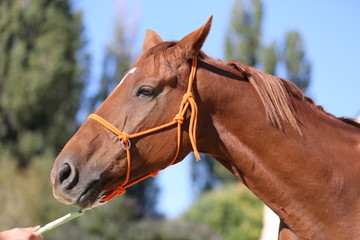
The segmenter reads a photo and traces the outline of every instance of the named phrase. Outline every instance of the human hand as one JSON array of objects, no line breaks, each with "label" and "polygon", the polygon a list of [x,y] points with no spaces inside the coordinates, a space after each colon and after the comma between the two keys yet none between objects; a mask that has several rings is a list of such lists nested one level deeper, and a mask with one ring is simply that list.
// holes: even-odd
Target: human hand
[{"label": "human hand", "polygon": [[37,227],[21,228],[16,228],[0,232],[0,240],[41,240],[44,238],[43,237],[40,233],[36,233],[36,231],[40,229],[40,226],[35,226]]}]

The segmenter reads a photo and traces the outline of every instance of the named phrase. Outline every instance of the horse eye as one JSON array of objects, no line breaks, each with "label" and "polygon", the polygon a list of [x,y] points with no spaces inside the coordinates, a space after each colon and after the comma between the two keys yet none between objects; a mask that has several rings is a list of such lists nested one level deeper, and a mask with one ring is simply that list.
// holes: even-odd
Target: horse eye
[{"label": "horse eye", "polygon": [[136,95],[137,97],[141,96],[146,97],[151,97],[153,96],[155,92],[153,88],[148,86],[143,86],[141,87],[140,87]]}]

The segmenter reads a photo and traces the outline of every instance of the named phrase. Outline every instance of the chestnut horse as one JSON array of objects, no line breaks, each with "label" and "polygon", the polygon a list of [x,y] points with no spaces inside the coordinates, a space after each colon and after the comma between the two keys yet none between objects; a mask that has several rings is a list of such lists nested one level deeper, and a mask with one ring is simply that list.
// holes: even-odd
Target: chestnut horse
[{"label": "chestnut horse", "polygon": [[198,155],[197,151],[211,155],[238,178],[281,218],[279,239],[360,239],[360,126],[351,120],[337,118],[317,106],[289,81],[261,72],[254,68],[238,62],[227,63],[210,58],[200,50],[210,30],[212,17],[204,25],[177,42],[164,42],[155,32],[148,30],[143,45],[143,51],[121,82],[99,108],[81,127],[69,141],[55,161],[51,174],[54,196],[62,202],[86,209],[95,207],[123,192],[125,188],[169,165],[180,161],[192,150]]}]

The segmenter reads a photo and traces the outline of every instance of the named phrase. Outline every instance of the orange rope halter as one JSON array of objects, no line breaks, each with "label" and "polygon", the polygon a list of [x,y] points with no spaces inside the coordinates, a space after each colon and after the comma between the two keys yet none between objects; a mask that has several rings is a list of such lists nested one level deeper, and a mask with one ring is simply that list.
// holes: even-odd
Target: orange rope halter
[{"label": "orange rope halter", "polygon": [[181,142],[181,126],[184,120],[184,116],[190,105],[191,111],[190,121],[189,128],[189,136],[193,151],[197,161],[200,160],[200,156],[196,146],[196,135],[197,115],[198,113],[197,106],[192,93],[192,85],[194,81],[197,67],[197,59],[198,58],[194,57],[192,63],[191,72],[189,77],[189,81],[187,91],[184,95],[180,105],[179,113],[175,115],[174,119],[170,122],[166,124],[156,127],[137,133],[129,135],[126,133],[119,130],[107,121],[101,117],[95,114],[90,114],[87,119],[92,119],[96,121],[102,125],[116,135],[120,141],[122,146],[126,152],[127,156],[127,167],[126,176],[124,181],[122,185],[118,187],[113,190],[106,192],[104,197],[100,199],[104,201],[109,201],[115,197],[116,195],[120,195],[124,193],[125,189],[149,177],[154,177],[158,174],[159,170],[153,171],[139,178],[129,182],[131,166],[131,159],[130,152],[131,144],[130,139],[151,133],[171,126],[177,124],[177,147],[174,159],[171,162],[167,167],[173,164],[176,160],[178,156],[180,148]]}]

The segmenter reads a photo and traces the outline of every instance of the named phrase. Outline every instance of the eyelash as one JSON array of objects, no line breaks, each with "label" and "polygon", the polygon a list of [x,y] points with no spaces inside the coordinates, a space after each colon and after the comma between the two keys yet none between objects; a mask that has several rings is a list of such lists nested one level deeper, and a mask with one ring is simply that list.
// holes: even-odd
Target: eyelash
[{"label": "eyelash", "polygon": [[155,92],[153,88],[148,86],[142,86],[142,88],[141,86],[136,94],[137,97],[141,97],[139,96],[146,97],[151,97],[153,96]]}]

